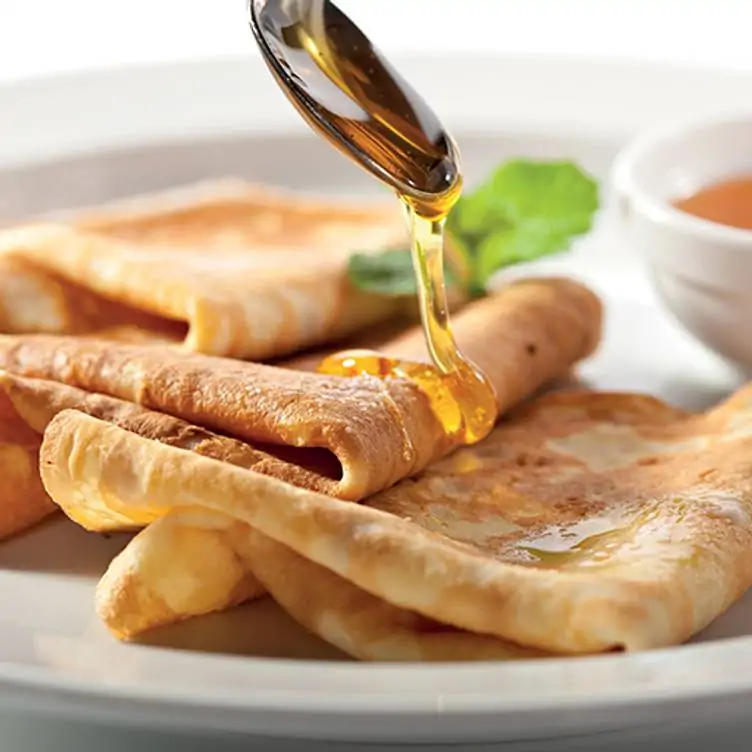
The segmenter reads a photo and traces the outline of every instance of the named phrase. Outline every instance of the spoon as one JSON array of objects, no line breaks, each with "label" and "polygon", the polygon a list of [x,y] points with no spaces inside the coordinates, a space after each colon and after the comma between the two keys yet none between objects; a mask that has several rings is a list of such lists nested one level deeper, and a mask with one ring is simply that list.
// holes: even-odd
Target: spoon
[{"label": "spoon", "polygon": [[461,174],[458,148],[434,112],[420,96],[399,74],[352,21],[331,0],[249,0],[250,25],[265,62],[283,91],[311,127],[359,165],[413,204],[438,217],[454,202],[461,188]]}]

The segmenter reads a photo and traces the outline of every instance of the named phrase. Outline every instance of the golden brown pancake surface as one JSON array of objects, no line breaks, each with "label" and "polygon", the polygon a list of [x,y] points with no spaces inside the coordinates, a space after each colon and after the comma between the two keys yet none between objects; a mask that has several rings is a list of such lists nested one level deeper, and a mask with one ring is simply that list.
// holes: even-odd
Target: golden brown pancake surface
[{"label": "golden brown pancake surface", "polygon": [[[520,655],[520,648],[564,654],[658,647],[683,642],[723,612],[752,583],[752,480],[751,468],[752,402],[748,388],[706,414],[690,415],[645,396],[579,392],[544,396],[504,419],[490,437],[476,447],[462,449],[361,504],[349,504],[209,459],[161,445],[77,412],[65,411],[52,420],[43,445],[44,479],[48,491],[70,516],[89,527],[113,511],[142,525],[187,507],[208,511],[247,525],[249,538],[236,546],[256,578],[293,616],[331,642],[359,657],[383,658],[417,655],[436,660],[457,655]],[[490,638],[504,643],[475,643],[467,636],[428,645],[426,623]],[[205,581],[221,593],[223,577],[207,573]],[[99,605],[113,605],[110,591],[99,590]],[[401,624],[390,644],[385,624]],[[285,556],[299,575],[285,576]],[[339,595],[330,598],[327,582]],[[161,546],[158,534],[149,545]]]}]

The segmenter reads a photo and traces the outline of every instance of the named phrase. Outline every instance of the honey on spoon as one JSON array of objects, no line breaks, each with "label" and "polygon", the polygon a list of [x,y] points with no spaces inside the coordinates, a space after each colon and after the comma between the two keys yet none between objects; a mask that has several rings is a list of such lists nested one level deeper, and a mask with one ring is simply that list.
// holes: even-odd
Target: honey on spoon
[{"label": "honey on spoon", "polygon": [[433,365],[392,359],[371,351],[349,351],[328,357],[319,365],[319,372],[347,376],[368,374],[382,378],[393,376],[411,379],[427,397],[446,434],[466,444],[476,443],[492,430],[497,414],[496,394],[487,376],[458,349],[450,323],[444,277],[443,250],[445,220],[462,192],[462,179],[458,149],[431,108],[385,59],[352,21],[329,0],[249,0],[251,27],[264,59],[279,85],[308,124],[327,141],[396,192],[405,209],[410,233],[413,265],[418,281],[418,294],[422,326]]}]

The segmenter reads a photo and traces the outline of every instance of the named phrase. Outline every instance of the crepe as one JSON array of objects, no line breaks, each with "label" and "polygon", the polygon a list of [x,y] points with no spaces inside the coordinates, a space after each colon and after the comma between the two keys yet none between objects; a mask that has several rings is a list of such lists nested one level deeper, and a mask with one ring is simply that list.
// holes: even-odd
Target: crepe
[{"label": "crepe", "polygon": [[[15,417],[40,436],[56,413],[72,407],[142,436],[342,498],[357,500],[410,474],[452,449],[421,394],[409,383],[395,378],[386,383],[370,378],[345,380],[217,359],[190,357],[155,348],[143,348],[57,337],[0,338],[0,388],[15,411]],[[600,302],[588,289],[563,279],[521,283],[464,309],[454,320],[459,342],[487,369],[499,396],[500,412],[566,372],[596,347],[600,336]],[[148,543],[167,523],[145,530],[125,556],[110,567],[113,581],[120,566],[128,585],[112,587],[118,604],[110,609],[121,632],[136,633],[155,624],[203,612],[211,603],[222,607],[264,591],[251,572],[233,566],[212,568],[219,578],[178,600],[164,561],[171,562],[177,578],[201,548],[201,531],[187,532],[182,548],[169,539],[156,546],[152,557]],[[393,352],[427,358],[420,329],[396,340]],[[97,523],[100,530],[138,529],[142,524],[110,512]],[[216,548],[217,533],[205,534],[207,551]],[[3,502],[21,508],[26,500],[14,497]],[[27,526],[53,510],[49,504]]]},{"label": "crepe", "polygon": [[[403,639],[383,640],[395,613],[380,610],[378,601],[453,628],[559,654],[654,648],[681,643],[716,618],[752,584],[752,451],[752,388],[748,387],[706,414],[691,415],[646,396],[581,392],[547,395],[517,410],[477,447],[460,449],[423,473],[373,497],[365,504],[350,504],[210,459],[162,445],[73,410],[59,413],[48,426],[41,451],[43,479],[49,493],[71,518],[91,529],[107,509],[146,525],[152,518],[187,507],[225,515],[295,552],[296,576],[287,576],[274,550],[257,551],[252,570],[269,592],[305,625],[352,655],[399,658],[414,649],[421,623],[402,622]],[[329,597],[330,572],[354,588],[341,597]]]},{"label": "crepe", "polygon": [[[410,610],[398,607],[359,588],[345,579],[247,526],[248,541],[246,545],[247,563],[253,572],[261,572],[267,589],[279,605],[304,627],[349,655],[360,660],[429,662],[515,660],[551,657],[549,653],[517,645],[508,641],[447,626]],[[105,609],[108,583],[103,582],[97,593],[97,606],[106,624],[110,615]]]},{"label": "crepe", "polygon": [[[75,408],[152,438],[285,480],[293,484],[341,498],[358,500],[415,472],[452,448],[437,424],[425,399],[411,384],[395,379],[385,383],[373,378],[343,379],[217,358],[186,355],[160,347],[141,347],[87,339],[38,335],[20,337],[0,336],[0,384],[21,421],[6,427],[11,440],[20,424],[16,452],[27,446],[28,427],[34,431],[37,445],[50,419],[62,409]],[[486,367],[496,387],[501,412],[569,370],[597,347],[601,330],[600,302],[590,290],[568,280],[542,280],[518,285],[469,306],[454,318],[459,343]],[[25,529],[54,511],[33,474],[27,482],[28,493],[17,483],[0,501],[0,515],[9,522],[1,530],[3,536]],[[428,358],[419,328],[396,341],[394,352]],[[482,343],[494,343],[493,359],[487,350]]]},{"label": "crepe", "polygon": [[[121,638],[130,638],[155,627],[182,621],[190,617],[223,610],[263,595],[266,591],[254,573],[250,563],[249,552],[255,544],[247,525],[230,517],[203,509],[177,507],[154,520],[138,534],[112,562],[97,586],[95,602],[97,612],[113,634]],[[128,514],[109,519],[115,529],[122,529],[130,523]]]},{"label": "crepe", "polygon": [[35,432],[16,413],[11,403],[4,395],[0,395],[0,540],[29,527],[53,512],[57,507],[49,498],[42,484],[38,468],[39,459],[38,454],[42,438],[40,433]]},{"label": "crepe", "polygon": [[[0,371],[0,439],[0,462],[9,466],[0,482],[0,489],[7,489],[0,499],[0,539],[29,528],[59,508],[48,498],[41,483],[38,467],[38,449],[47,424],[62,409],[76,409],[108,421],[148,438],[259,472],[286,478],[303,487],[316,487],[321,477],[305,466],[298,465],[233,438],[219,435],[170,416],[143,408],[135,404],[50,381],[19,377]],[[130,526],[113,517],[111,530],[125,530]],[[22,452],[28,459],[21,461]]]},{"label": "crepe", "polygon": [[179,506],[143,529],[114,560],[96,587],[95,610],[114,636],[128,641],[153,628],[233,607],[266,591],[254,573],[262,572],[266,586],[285,610],[304,627],[353,656],[365,660],[402,660],[435,661],[464,660],[506,660],[541,657],[546,654],[498,639],[452,628],[381,600],[228,515],[202,509]]},{"label": "crepe", "polygon": [[[383,380],[369,376],[342,378],[226,359],[180,353],[162,347],[129,345],[95,340],[38,335],[25,337],[0,336],[0,367],[8,373],[106,395],[178,418],[202,429],[254,445],[280,461],[267,463],[269,473],[292,483],[344,499],[359,500],[417,472],[452,449],[458,439],[445,435],[424,395],[412,382],[397,378]],[[597,347],[602,326],[599,298],[582,285],[563,279],[524,281],[466,308],[454,318],[458,341],[487,373],[496,388],[500,413],[569,370]],[[425,350],[419,331],[405,340],[416,356]],[[33,410],[36,398],[30,396],[30,405],[18,409]],[[397,343],[400,353],[408,351],[406,345]]]},{"label": "crepe", "polygon": [[241,181],[196,186],[15,227],[0,232],[0,331],[13,334],[44,333],[95,336],[119,341],[156,342],[178,346],[188,351],[255,360],[269,359],[341,337],[396,315],[401,301],[360,292],[349,284],[346,273],[348,257],[355,252],[372,252],[408,242],[404,222],[397,205],[315,199]]}]

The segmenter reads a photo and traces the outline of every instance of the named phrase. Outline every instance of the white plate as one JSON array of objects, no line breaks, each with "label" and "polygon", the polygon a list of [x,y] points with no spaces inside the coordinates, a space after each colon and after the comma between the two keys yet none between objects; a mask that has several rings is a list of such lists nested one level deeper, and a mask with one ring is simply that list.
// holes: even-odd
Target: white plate
[{"label": "white plate", "polygon": [[[250,605],[228,614],[197,620],[152,637],[150,645],[121,645],[107,635],[92,611],[93,586],[123,539],[103,540],[59,519],[0,547],[0,702],[4,706],[145,725],[232,730],[262,735],[357,740],[510,740],[602,732],[643,727],[702,713],[744,711],[752,696],[752,598],[744,599],[689,646],[640,654],[511,664],[461,665],[367,665],[350,662],[288,620],[269,601]],[[263,70],[253,61],[227,60],[145,69],[121,70],[0,89],[0,222],[30,213],[84,204],[230,173],[302,188],[342,192],[375,190],[368,178],[305,130]],[[514,58],[444,62],[413,59],[400,66],[438,107],[457,134],[471,180],[508,155],[572,157],[603,178],[617,148],[635,128],[670,117],[729,108],[747,94],[752,80],[743,76],[601,62]],[[550,263],[588,279],[607,299],[607,332],[602,351],[582,369],[583,377],[599,388],[647,391],[693,409],[711,404],[737,386],[733,376],[680,331],[656,306],[639,268],[621,242],[613,219],[606,210],[595,233],[570,256]],[[493,81],[493,94],[482,93],[474,81]]]}]

